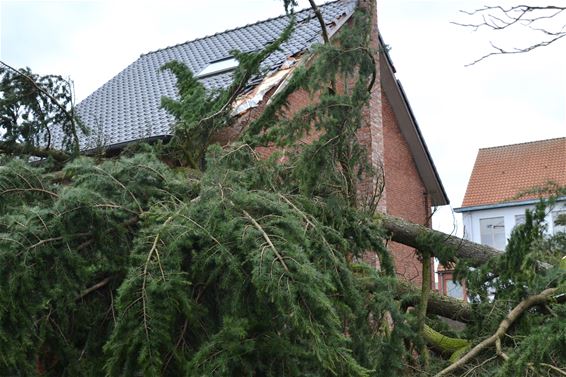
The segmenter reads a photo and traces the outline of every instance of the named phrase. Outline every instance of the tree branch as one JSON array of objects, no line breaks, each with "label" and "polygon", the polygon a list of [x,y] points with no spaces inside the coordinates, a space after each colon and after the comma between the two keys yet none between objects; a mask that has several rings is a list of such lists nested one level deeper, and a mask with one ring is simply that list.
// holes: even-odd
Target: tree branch
[{"label": "tree branch", "polygon": [[552,39],[534,44],[524,48],[517,48],[513,50],[506,50],[497,46],[490,42],[491,45],[496,51],[487,54],[477,59],[472,62],[465,65],[466,67],[474,65],[492,56],[497,55],[501,55],[520,54],[529,52],[540,47],[545,47],[549,45],[566,36],[566,32],[564,32]]},{"label": "tree branch", "polygon": [[329,44],[330,42],[328,32],[322,15],[319,9],[314,0],[309,0],[310,5],[316,16],[319,22],[321,28],[323,39],[325,44]]},{"label": "tree branch", "polygon": [[447,374],[461,367],[472,359],[484,349],[495,344],[497,348],[497,354],[506,360],[507,356],[501,349],[500,341],[510,327],[521,315],[525,311],[531,307],[545,302],[557,292],[557,288],[548,288],[539,294],[528,297],[519,303],[505,318],[500,324],[497,330],[493,335],[481,342],[473,348],[470,351],[457,361],[437,374],[435,377],[439,377]]},{"label": "tree branch", "polygon": [[470,28],[476,31],[480,29],[489,29],[495,31],[507,30],[517,26],[522,27],[526,27],[552,37],[548,39],[542,39],[538,42],[522,47],[517,47],[510,49],[503,48],[491,42],[490,43],[494,51],[488,53],[468,64],[465,66],[471,66],[490,57],[495,55],[518,54],[529,52],[540,47],[545,47],[556,42],[566,36],[566,22],[564,22],[558,31],[551,31],[549,26],[543,27],[534,27],[535,23],[547,20],[555,20],[566,10],[566,6],[551,6],[514,5],[508,8],[500,6],[487,6],[471,11],[459,11],[469,16],[476,16],[481,17],[481,21],[474,23],[468,23],[450,22],[453,24],[464,27]]},{"label": "tree branch", "polygon": [[93,292],[105,286],[111,281],[111,277],[108,277],[88,288],[84,290],[77,296],[76,300],[79,300],[83,298]]},{"label": "tree branch", "polygon": [[[471,305],[464,301],[434,292],[430,292],[427,308],[427,313],[441,316],[465,323],[470,323],[473,318],[473,309]],[[419,289],[411,283],[402,279],[398,279],[397,281],[395,297],[398,299],[402,297],[408,305],[418,305],[419,301]],[[375,289],[375,287],[369,286],[368,289]]]},{"label": "tree branch", "polygon": [[[431,272],[432,274],[431,261],[432,257],[427,251],[422,254],[422,282],[420,300],[417,312],[417,323],[419,335],[424,339],[425,337],[426,316],[429,299],[431,288]],[[429,356],[427,347],[423,344],[420,352],[425,370],[429,368]]]},{"label": "tree branch", "polygon": [[425,324],[423,334],[426,342],[435,348],[443,352],[451,353],[453,354],[465,348],[468,348],[470,344],[469,340],[465,339],[457,338],[452,338],[444,335]]},{"label": "tree branch", "polygon": [[[321,29],[324,44],[330,44],[330,41],[328,32],[324,19],[320,10],[316,4],[314,0],[309,0],[309,3],[319,22]],[[336,83],[334,79],[332,79],[330,83],[330,87],[329,89],[331,94],[335,94],[336,92]]]},{"label": "tree branch", "polygon": [[[74,152],[77,156],[80,152],[79,145],[79,141],[78,136],[76,132],[76,118],[74,114],[74,107],[71,102],[71,112],[68,111],[66,107],[59,102],[53,95],[42,88],[38,85],[33,78],[27,75],[23,72],[19,70],[0,60],[0,64],[7,68],[13,72],[23,77],[27,80],[41,93],[47,97],[64,113],[67,118],[71,123],[72,132],[74,141]],[[61,80],[69,85],[69,83],[61,77],[59,76]]]},{"label": "tree branch", "polygon": [[260,232],[267,243],[273,251],[276,256],[276,257],[282,265],[286,272],[288,273],[290,272],[283,258],[276,248],[267,234],[260,225],[247,211],[244,210],[242,211],[245,217],[249,219],[256,228]]},{"label": "tree branch", "polygon": [[456,252],[455,257],[466,260],[471,266],[480,266],[492,258],[501,254],[501,252],[491,247],[479,244],[437,231],[417,224],[411,223],[399,218],[388,215],[384,213],[378,213],[376,218],[388,233],[393,241],[409,246],[413,247],[423,252],[428,252],[435,256],[435,245],[419,242],[418,236],[422,234],[430,234],[435,238],[441,240],[446,245],[454,248]]}]

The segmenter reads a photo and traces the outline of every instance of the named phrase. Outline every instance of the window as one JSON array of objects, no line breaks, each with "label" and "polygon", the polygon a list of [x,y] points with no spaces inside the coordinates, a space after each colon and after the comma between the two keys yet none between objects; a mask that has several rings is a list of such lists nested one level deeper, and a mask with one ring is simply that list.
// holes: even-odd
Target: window
[{"label": "window", "polygon": [[502,217],[495,217],[493,218],[480,219],[480,227],[481,243],[492,247],[500,250],[504,250],[506,241],[505,233],[504,218]]},{"label": "window", "polygon": [[229,71],[234,70],[239,64],[238,60],[232,57],[229,57],[218,60],[212,62],[197,74],[196,77],[201,78],[221,73]]},{"label": "window", "polygon": [[451,297],[453,297],[459,299],[464,299],[464,287],[458,282],[448,279],[446,281],[445,279],[445,284],[446,294]]},{"label": "window", "polygon": [[[553,233],[556,234],[560,232],[562,232],[566,233],[566,210],[557,210],[552,212]],[[560,216],[560,221],[561,222],[557,223],[557,219],[558,221]]]}]

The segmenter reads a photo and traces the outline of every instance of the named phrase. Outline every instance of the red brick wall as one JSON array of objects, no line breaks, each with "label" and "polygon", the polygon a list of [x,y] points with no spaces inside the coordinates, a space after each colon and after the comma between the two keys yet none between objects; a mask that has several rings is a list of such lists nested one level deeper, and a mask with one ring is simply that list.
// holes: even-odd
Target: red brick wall
[{"label": "red brick wall", "polygon": [[[385,184],[387,195],[387,213],[415,223],[430,226],[430,200],[416,167],[408,146],[398,126],[397,120],[385,93],[382,94],[383,112],[384,154]],[[422,267],[414,249],[391,241],[389,248],[393,254],[398,274],[418,285],[422,283]]]}]

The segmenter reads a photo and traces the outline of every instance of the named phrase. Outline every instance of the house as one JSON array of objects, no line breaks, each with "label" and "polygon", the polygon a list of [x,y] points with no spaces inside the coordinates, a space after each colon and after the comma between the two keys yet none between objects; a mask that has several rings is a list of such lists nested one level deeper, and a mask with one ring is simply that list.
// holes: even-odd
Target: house
[{"label": "house", "polygon": [[[534,208],[539,199],[549,193],[536,190],[545,187],[550,183],[566,187],[566,137],[480,149],[477,156],[466,191],[462,206],[454,210],[463,215],[464,237],[469,240],[503,250],[515,226],[525,220],[525,210]],[[566,213],[566,197],[560,197],[548,211],[546,219],[548,233],[553,234],[566,231],[565,227],[554,223],[559,214]]]},{"label": "house", "polygon": [[[539,200],[549,194],[546,190],[541,191],[540,188],[548,187],[549,183],[566,187],[566,137],[479,149],[461,208],[456,208],[455,212],[462,213],[464,228],[464,238],[471,241],[504,250],[513,228],[525,220],[525,211],[534,209]],[[452,268],[440,266],[438,290],[442,293],[457,298],[466,299],[467,294],[464,282],[458,282],[453,279],[453,272]],[[566,231],[566,227],[555,224],[554,220],[561,214],[566,214],[566,197],[558,197],[553,207],[548,209],[546,220],[548,234]]]},{"label": "house", "polygon": [[[186,64],[208,89],[225,87],[231,82],[231,75],[237,64],[231,55],[231,50],[257,51],[276,39],[289,23],[289,17],[281,16],[144,54],[137,60],[77,105],[77,111],[81,118],[93,131],[91,136],[82,136],[82,144],[89,150],[101,145],[108,150],[119,149],[134,141],[162,139],[171,135],[174,119],[159,106],[162,96],[176,97],[175,78],[170,72],[159,70],[168,61],[177,60]],[[381,210],[419,224],[430,226],[431,207],[445,205],[449,202],[440,179],[402,87],[395,77],[395,69],[378,34],[375,0],[359,0],[359,5],[372,9],[373,27],[371,38],[377,69],[377,78],[366,114],[366,125],[359,133],[359,140],[366,146],[371,164],[383,169],[385,185],[379,206]],[[291,37],[263,63],[262,68],[266,73],[252,81],[232,112],[239,118],[236,126],[222,134],[226,141],[234,140],[250,121],[259,115],[272,94],[282,86],[298,64],[304,63],[313,44],[322,42],[320,24],[311,9],[296,13],[296,27]],[[358,3],[354,0],[339,0],[319,6],[331,38],[347,25]],[[421,265],[414,250],[402,245],[392,245],[398,273],[418,284],[421,280]],[[289,108],[292,113],[312,100],[306,93],[296,92],[290,97]],[[377,263],[375,258],[367,257],[373,263]]]}]

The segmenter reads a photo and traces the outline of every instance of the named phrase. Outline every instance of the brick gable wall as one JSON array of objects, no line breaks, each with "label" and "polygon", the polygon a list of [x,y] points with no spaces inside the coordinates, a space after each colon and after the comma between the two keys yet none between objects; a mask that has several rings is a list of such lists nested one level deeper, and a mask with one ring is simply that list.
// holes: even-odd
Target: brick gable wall
[{"label": "brick gable wall", "polygon": [[[386,95],[382,92],[383,114],[385,189],[387,193],[387,213],[421,225],[430,226],[431,205],[429,196],[417,170],[408,146],[399,128],[395,115]],[[391,241],[389,247],[393,254],[398,274],[418,285],[422,283],[422,266],[414,249]]]}]

